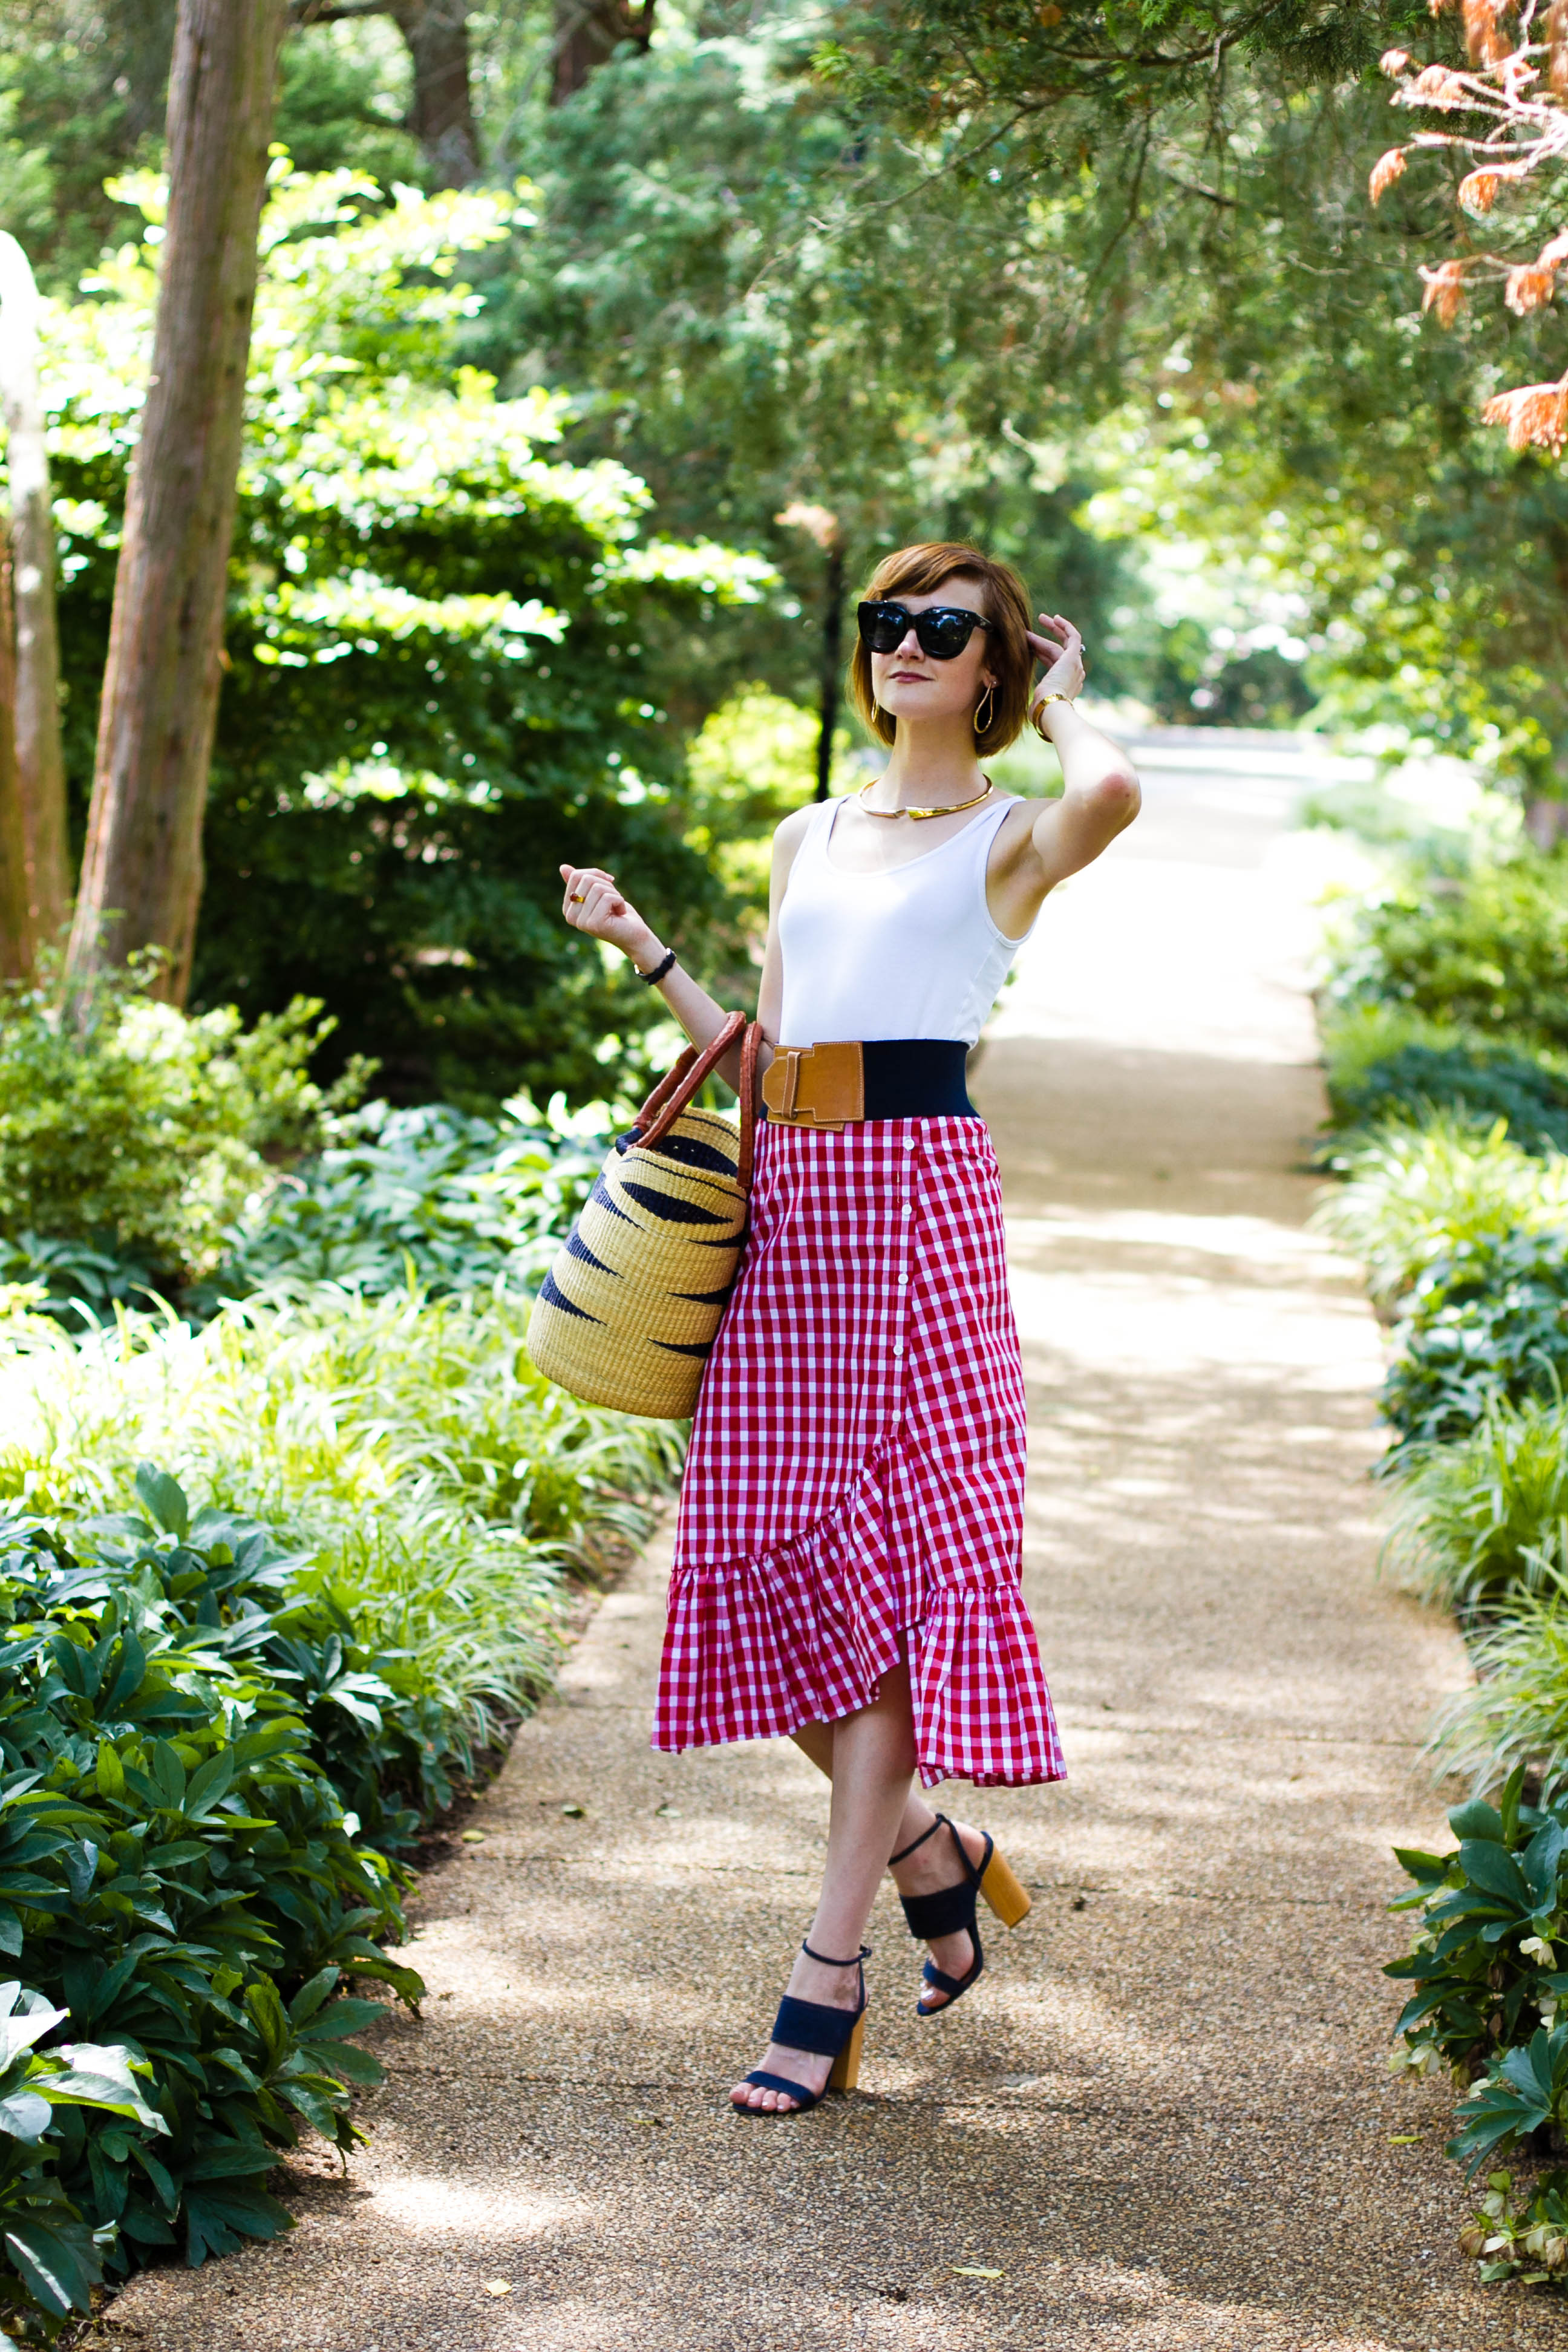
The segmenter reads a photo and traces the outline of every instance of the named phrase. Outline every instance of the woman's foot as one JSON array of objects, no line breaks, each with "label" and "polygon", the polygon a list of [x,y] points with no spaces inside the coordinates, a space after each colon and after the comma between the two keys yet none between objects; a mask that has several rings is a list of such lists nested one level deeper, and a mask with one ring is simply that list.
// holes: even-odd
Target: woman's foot
[{"label": "woman's foot", "polygon": [[[918,1844],[890,1870],[900,1896],[911,1897],[936,1893],[961,1883],[961,1874],[950,1829],[944,1826]],[[963,1930],[930,1939],[927,1948],[937,1969],[954,1979],[963,1979],[974,1960],[973,1945],[968,1931]],[[952,1824],[972,1865],[978,1869],[985,1856],[985,1838],[980,1831],[957,1823]],[[951,1996],[927,1984],[918,2004],[922,2014],[932,2014],[948,2005]]]},{"label": "woman's foot", "polygon": [[[800,2083],[802,2097],[797,2101],[774,2089],[742,2081],[734,2085],[730,2095],[735,2107],[787,2114],[822,2094],[836,2061],[828,2057],[771,2042],[757,2069]],[[786,1990],[789,1996],[854,2012],[860,2000],[860,1978],[856,1962],[832,1965],[816,1960],[803,1952],[797,1955]]]}]

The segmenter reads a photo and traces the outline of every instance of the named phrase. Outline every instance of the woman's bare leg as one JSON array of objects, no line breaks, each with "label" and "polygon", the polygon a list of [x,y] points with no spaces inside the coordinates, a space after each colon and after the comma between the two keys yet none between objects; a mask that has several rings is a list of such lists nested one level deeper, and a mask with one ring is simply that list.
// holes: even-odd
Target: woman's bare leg
[{"label": "woman's bare leg", "polygon": [[[826,1727],[831,1734],[832,1794],[827,1853],[821,1895],[807,1939],[814,1952],[846,1960],[859,1949],[873,1900],[906,1807],[914,1767],[913,1730],[907,1668],[901,1664],[884,1676],[874,1704]],[[787,1990],[800,1999],[852,2010],[858,2000],[858,1980],[855,1968],[829,1968],[802,1953],[796,1957]],[[801,2083],[803,2094],[817,2094],[825,2085],[832,2060],[771,2044],[760,2069]],[[741,2083],[731,2093],[736,2105],[787,2112],[797,2103],[781,2093]]]},{"label": "woman's bare leg", "polygon": [[[900,1853],[912,1845],[917,1849],[891,1871],[901,1896],[910,1896],[937,1891],[955,1884],[960,1874],[951,1837],[943,1831],[927,1838],[936,1822],[936,1812],[912,1781],[889,1851]],[[831,1782],[834,1778],[835,1725],[815,1721],[791,1735],[804,1754]],[[929,1940],[928,1948],[936,1967],[958,1979],[966,1974],[973,1957],[973,1944],[965,1930]],[[984,1837],[978,1831],[954,1823],[969,1860],[978,1865],[984,1853]],[[946,2005],[950,1996],[928,1986],[921,1995],[922,2005],[932,2011]]]},{"label": "woman's bare leg", "polygon": [[[791,1735],[797,1747],[830,1782],[834,1777],[834,1735],[836,1725],[814,1721]],[[912,1784],[889,1851],[897,1852],[922,1835],[931,1825],[936,1815]]]}]

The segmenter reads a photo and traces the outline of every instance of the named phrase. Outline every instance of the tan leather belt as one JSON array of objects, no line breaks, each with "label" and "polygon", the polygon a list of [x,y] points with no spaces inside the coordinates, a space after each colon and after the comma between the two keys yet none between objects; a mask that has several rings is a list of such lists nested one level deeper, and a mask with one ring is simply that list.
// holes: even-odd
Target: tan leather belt
[{"label": "tan leather belt", "polygon": [[862,1046],[858,1041],[821,1043],[805,1049],[779,1047],[763,1078],[762,1094],[770,1122],[840,1129],[844,1124],[865,1117],[865,1076]]}]

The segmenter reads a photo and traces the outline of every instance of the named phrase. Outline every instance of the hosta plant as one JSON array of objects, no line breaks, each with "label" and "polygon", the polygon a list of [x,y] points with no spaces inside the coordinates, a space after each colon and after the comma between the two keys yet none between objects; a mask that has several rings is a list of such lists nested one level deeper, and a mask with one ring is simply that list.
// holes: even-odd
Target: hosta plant
[{"label": "hosta plant", "polygon": [[236,1229],[226,1258],[207,1287],[212,1299],[276,1286],[330,1280],[370,1297],[405,1289],[414,1281],[427,1297],[508,1286],[535,1288],[596,1173],[605,1138],[592,1148],[518,1111],[499,1120],[468,1116],[443,1104],[394,1110],[380,1101],[359,1114],[357,1135],[288,1172]]},{"label": "hosta plant", "polygon": [[1467,1238],[1430,1260],[1403,1300],[1395,1339],[1398,1354],[1382,1391],[1381,1411],[1398,1433],[1399,1451],[1462,1439],[1481,1423],[1494,1402],[1557,1401],[1568,1381],[1568,1233],[1567,1229]]},{"label": "hosta plant", "polygon": [[1532,1156],[1561,1155],[1568,1145],[1568,1083],[1558,1070],[1533,1057],[1501,1046],[1450,1045],[1439,1047],[1411,1043],[1338,1085],[1331,1070],[1329,1089],[1334,1126],[1342,1129],[1366,1128],[1393,1117],[1410,1121],[1443,1110],[1489,1128],[1500,1118],[1511,1140]]}]

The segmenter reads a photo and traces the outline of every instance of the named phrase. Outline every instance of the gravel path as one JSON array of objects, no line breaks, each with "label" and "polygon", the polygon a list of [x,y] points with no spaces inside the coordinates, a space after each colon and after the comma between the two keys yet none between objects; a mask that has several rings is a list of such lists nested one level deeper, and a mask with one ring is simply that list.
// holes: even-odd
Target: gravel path
[{"label": "gravel path", "polygon": [[1235,2347],[1235,2352],[1464,2352],[1568,2345],[1568,2312],[1473,2285],[1453,2246],[1463,2194],[1441,2151],[1447,2094],[1395,2087],[1384,2068],[1395,1994],[1376,1971],[1403,1935],[1383,1908],[1400,1883],[1387,1849],[1442,1833],[1415,1753],[1429,1707],[1465,1671],[1450,1629],[1376,1582],[1372,1460],[1379,1340],[1353,1275],[1302,1228],[1313,1188],[1299,1162],[1321,1106],[1300,961],[1306,936],[1304,846],[1283,831],[1292,789],[1268,773],[1207,773],[1189,763],[1151,764],[1149,806],[1135,833],[1052,902],[987,1048],[979,1089],[1001,1150],[1034,1418],[1027,1580],[1073,1773],[1066,1789],[952,1798],[998,1835],[1036,1896],[1034,1912],[951,2021],[916,2023],[917,1958],[889,1893],[874,1918],[873,2004],[862,2093],[784,2126],[733,2119],[723,2089],[759,2053],[821,1859],[822,1786],[787,1745],[656,1759],[646,1746],[665,1555],[659,1547],[596,1614],[552,1706],[528,1726],[480,1818],[488,1834],[426,1879],[415,1956],[432,1989],[425,2018],[382,2037],[391,2079],[364,2108],[374,2138],[346,2180],[310,2159],[285,2178],[301,2224],[289,2239],[195,2273],[150,2273],[118,2302],[109,2336],[165,2352],[982,2352],[982,2347]]}]

